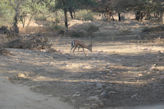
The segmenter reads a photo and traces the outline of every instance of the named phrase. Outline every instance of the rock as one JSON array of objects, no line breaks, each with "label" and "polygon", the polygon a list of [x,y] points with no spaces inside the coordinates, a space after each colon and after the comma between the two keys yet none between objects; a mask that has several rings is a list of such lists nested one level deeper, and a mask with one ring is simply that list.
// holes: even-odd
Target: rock
[{"label": "rock", "polygon": [[95,86],[95,83],[91,82],[85,82],[86,85],[90,87],[91,86]]},{"label": "rock", "polygon": [[18,73],[17,77],[22,78],[27,78],[27,76],[23,73]]},{"label": "rock", "polygon": [[118,93],[114,91],[110,91],[104,90],[105,91],[101,91],[103,92],[99,95],[104,98],[109,98],[110,96],[110,95]]},{"label": "rock", "polygon": [[139,73],[138,75],[139,77],[143,76],[143,74]]},{"label": "rock", "polygon": [[106,91],[104,91],[99,95],[104,98],[108,98],[109,97],[109,93]]},{"label": "rock", "polygon": [[106,69],[110,69],[110,64],[108,63],[105,67]]},{"label": "rock", "polygon": [[99,98],[96,94],[95,96],[91,96],[86,99],[89,101],[90,105],[90,109],[100,109],[100,106],[101,108],[104,104]]},{"label": "rock", "polygon": [[99,101],[99,98],[96,94],[95,96],[91,96],[87,98],[87,100],[92,101]]},{"label": "rock", "polygon": [[118,92],[113,91],[109,91],[108,94],[116,94]]},{"label": "rock", "polygon": [[106,86],[106,90],[109,90],[113,89],[113,84],[109,84]]},{"label": "rock", "polygon": [[100,106],[96,103],[95,103],[91,105],[90,108],[91,109],[98,109],[99,107]]},{"label": "rock", "polygon": [[76,93],[71,96],[73,97],[79,97],[81,94],[78,92],[76,92]]},{"label": "rock", "polygon": [[97,84],[96,82],[96,88],[99,89],[103,88],[103,84],[98,82]]},{"label": "rock", "polygon": [[135,94],[130,97],[132,98],[136,98],[137,96],[137,94]]}]

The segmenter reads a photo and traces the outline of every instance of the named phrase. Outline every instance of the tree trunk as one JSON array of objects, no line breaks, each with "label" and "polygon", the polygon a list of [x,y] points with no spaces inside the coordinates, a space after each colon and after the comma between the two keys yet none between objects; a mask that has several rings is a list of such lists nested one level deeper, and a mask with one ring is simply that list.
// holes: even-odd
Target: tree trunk
[{"label": "tree trunk", "polygon": [[140,11],[136,11],[135,16],[135,18],[138,22],[140,19]]},{"label": "tree trunk", "polygon": [[74,20],[76,18],[76,14],[75,10],[73,11],[74,15]]},{"label": "tree trunk", "polygon": [[118,20],[121,21],[121,14],[122,13],[118,12]]},{"label": "tree trunk", "polygon": [[64,9],[65,22],[65,26],[68,30],[68,22],[67,13],[67,9]]},{"label": "tree trunk", "polygon": [[71,8],[69,8],[69,12],[72,19],[74,19],[73,12]]},{"label": "tree trunk", "polygon": [[24,16],[22,14],[19,19],[20,19],[20,22],[22,23],[23,29],[25,26],[25,22],[26,20]]},{"label": "tree trunk", "polygon": [[18,23],[19,13],[17,10],[16,13],[14,17],[13,28],[13,29],[15,33],[19,33]]}]

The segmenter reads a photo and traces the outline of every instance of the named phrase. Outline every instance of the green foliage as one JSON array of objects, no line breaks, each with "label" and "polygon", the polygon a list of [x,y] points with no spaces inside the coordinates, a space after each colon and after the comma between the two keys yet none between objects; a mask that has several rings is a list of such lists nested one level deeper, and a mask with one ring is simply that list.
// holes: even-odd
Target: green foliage
[{"label": "green foliage", "polygon": [[13,14],[14,16],[14,11],[13,11],[11,6],[10,6],[6,0],[1,0],[0,3],[0,25],[4,25],[9,24],[12,22]]},{"label": "green foliage", "polygon": [[54,14],[54,12],[49,14],[48,18],[47,16],[47,21],[51,22],[53,24],[57,25],[62,23],[63,21],[64,15],[62,10],[60,10],[56,11]]},{"label": "green foliage", "polygon": [[29,14],[33,14],[36,15],[42,13],[47,14],[45,13],[49,13],[48,9],[46,5],[46,3],[42,2],[41,2],[38,0],[33,1],[35,0],[27,0],[25,3],[25,5],[22,10],[23,11]]},{"label": "green foliage", "polygon": [[94,13],[90,11],[88,13],[84,14],[83,15],[83,20],[88,21],[86,20],[90,20],[93,21],[94,19],[93,15],[94,17]]},{"label": "green foliage", "polygon": [[70,8],[74,10],[83,9],[87,9],[88,8],[96,5],[96,1],[94,0],[56,0],[55,7],[57,9],[65,9],[69,10]]},{"label": "green foliage", "polygon": [[60,21],[62,21],[64,16],[63,12],[61,11],[63,10],[59,10],[55,12],[55,21],[56,23],[60,23]]},{"label": "green foliage", "polygon": [[47,19],[47,17],[41,14],[42,15],[38,15],[33,18],[37,21],[46,21]]},{"label": "green foliage", "polygon": [[18,16],[18,21],[20,16],[25,17],[26,17],[27,13],[29,15],[38,15],[40,13],[48,13],[48,8],[47,8],[45,3],[41,2],[39,1],[41,0],[1,0],[0,3],[0,14],[1,18],[5,19],[7,23],[8,22],[13,22],[14,14],[17,12],[15,11],[19,12],[17,18]]}]

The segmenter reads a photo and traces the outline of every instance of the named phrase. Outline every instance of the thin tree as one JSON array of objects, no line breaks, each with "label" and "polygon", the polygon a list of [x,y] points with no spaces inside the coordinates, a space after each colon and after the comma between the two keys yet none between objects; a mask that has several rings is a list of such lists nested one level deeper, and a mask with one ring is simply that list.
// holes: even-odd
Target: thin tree
[{"label": "thin tree", "polygon": [[20,7],[24,1],[25,0],[9,0],[10,7],[11,5],[13,9],[14,9],[15,13],[13,21],[13,25],[12,28],[15,33],[19,33],[18,23],[20,15]]}]

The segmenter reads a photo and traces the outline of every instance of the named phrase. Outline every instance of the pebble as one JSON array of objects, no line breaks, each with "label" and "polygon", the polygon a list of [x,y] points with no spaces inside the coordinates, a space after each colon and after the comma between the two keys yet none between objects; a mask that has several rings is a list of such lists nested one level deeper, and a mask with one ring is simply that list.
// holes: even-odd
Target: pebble
[{"label": "pebble", "polygon": [[91,96],[87,98],[87,100],[92,101],[99,101],[99,98],[96,94],[95,96]]},{"label": "pebble", "polygon": [[71,96],[73,97],[79,97],[81,94],[78,92],[76,92],[76,93]]},{"label": "pebble", "polygon": [[109,97],[109,93],[106,91],[104,91],[99,95],[104,98],[108,98]]}]

